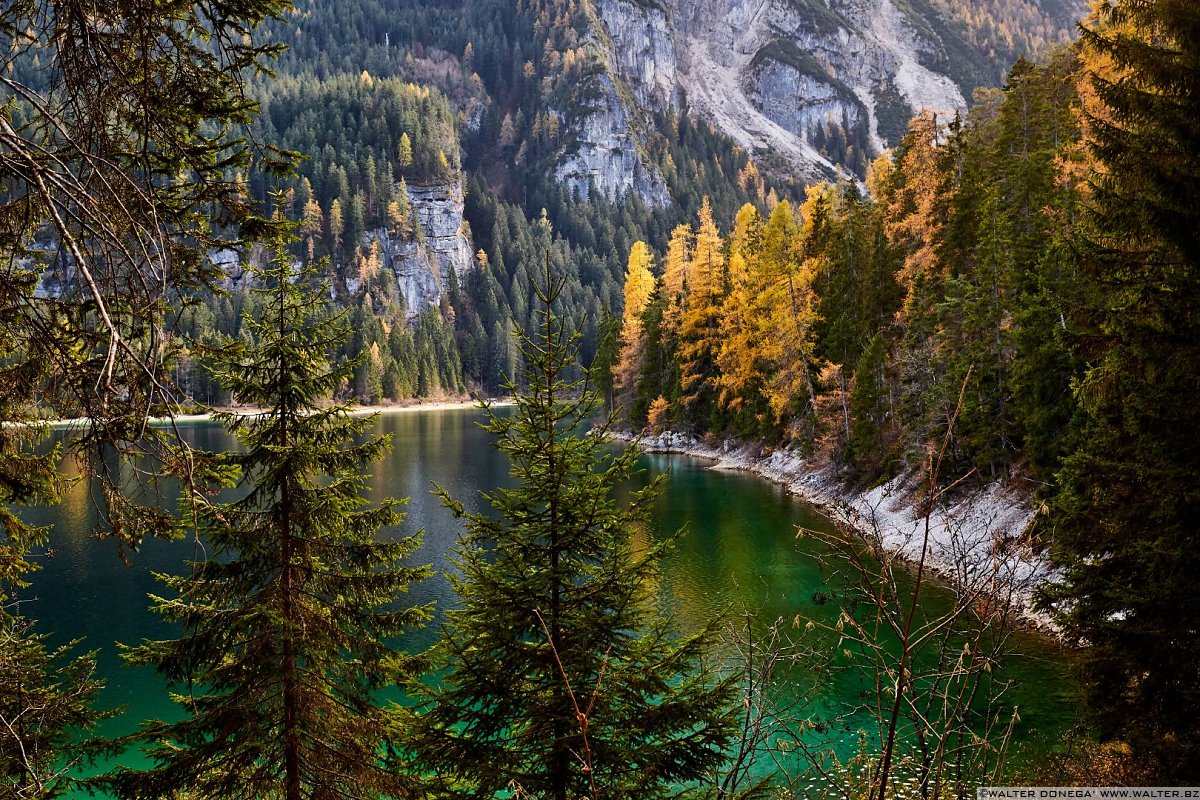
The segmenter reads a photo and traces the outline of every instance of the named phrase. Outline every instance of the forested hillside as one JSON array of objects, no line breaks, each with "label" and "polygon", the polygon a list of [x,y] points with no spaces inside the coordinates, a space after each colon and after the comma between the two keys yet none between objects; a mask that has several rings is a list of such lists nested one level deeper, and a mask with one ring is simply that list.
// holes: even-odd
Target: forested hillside
[{"label": "forested hillside", "polygon": [[[582,363],[590,363],[601,344],[608,315],[620,314],[624,254],[635,240],[663,241],[672,227],[696,212],[703,196],[728,215],[741,205],[800,193],[797,183],[764,177],[746,155],[701,120],[655,112],[660,133],[643,143],[645,155],[661,168],[672,202],[666,207],[651,208],[632,195],[612,201],[599,192],[584,199],[557,181],[553,167],[571,133],[560,126],[564,110],[588,101],[581,76],[598,69],[594,54],[583,52],[587,21],[572,7],[549,3],[513,12],[502,3],[467,3],[456,16],[431,8],[363,1],[344,5],[298,3],[285,25],[268,26],[267,32],[290,45],[280,58],[277,77],[254,84],[264,112],[255,124],[254,138],[303,155],[295,176],[282,183],[290,191],[288,215],[299,225],[298,258],[329,258],[327,268],[342,302],[354,310],[356,335],[344,355],[367,354],[363,372],[344,391],[366,403],[499,390],[505,376],[518,374],[521,362],[511,326],[531,323],[529,267],[547,255],[574,276],[558,302],[571,325],[583,329]],[[239,335],[241,292],[226,296],[201,295],[182,315],[180,334],[204,340]],[[203,402],[228,402],[204,372],[202,359],[186,355],[176,372],[183,392]],[[458,242],[427,241],[437,224],[427,218],[449,210]],[[247,188],[261,203],[277,183],[256,171]],[[239,285],[240,267],[230,263],[231,286]]]},{"label": "forested hillside", "polygon": [[[288,215],[301,226],[297,257],[330,259],[327,269],[342,303],[371,319],[358,343],[381,378],[364,375],[345,391],[363,401],[400,400],[476,389],[491,393],[518,362],[507,320],[523,325],[530,319],[519,265],[541,259],[538,241],[554,241],[555,258],[572,265],[580,284],[561,299],[568,319],[584,329],[583,358],[588,364],[602,346],[605,315],[620,316],[625,253],[639,239],[661,251],[677,225],[694,218],[706,196],[718,221],[728,221],[748,201],[764,212],[778,200],[803,201],[803,187],[780,160],[767,151],[749,153],[681,103],[650,99],[611,60],[609,5],[548,0],[519,4],[500,0],[431,6],[406,0],[360,0],[337,4],[303,0],[260,28],[264,40],[282,42],[274,76],[253,79],[249,88],[264,110],[253,124],[253,141],[304,154],[295,175],[281,184],[291,190]],[[1062,36],[1063,9],[1014,0],[977,19],[936,4],[903,10],[913,19],[940,19],[929,35],[945,44],[933,55],[959,70],[982,70],[969,83],[1022,49],[1041,49]],[[237,336],[239,299],[202,295],[181,316],[181,342],[190,335]],[[865,175],[870,150],[861,130],[852,138],[836,114],[813,130],[815,149]],[[177,368],[181,392],[203,402],[223,401],[198,365],[203,359],[188,350]],[[13,58],[11,68],[19,81],[35,87],[46,79],[36,47]],[[243,171],[248,196],[262,204],[277,183],[259,165]],[[238,287],[243,263],[257,256],[212,250],[213,265],[229,274],[227,285]],[[616,127],[602,144],[593,128],[602,117]],[[681,26],[691,10],[650,4],[646,9],[670,10]],[[857,18],[843,8],[830,18],[853,28]],[[64,283],[50,275],[44,291],[60,293]],[[537,231],[544,210],[552,232],[548,239]],[[393,335],[393,320],[405,320],[408,328]]]},{"label": "forested hillside", "polygon": [[[707,197],[717,221],[728,221],[747,202],[765,212],[781,199],[801,203],[804,189],[769,153],[748,153],[682,104],[650,102],[606,60],[604,8],[552,0],[517,5],[491,0],[446,9],[417,3],[368,0],[334,4],[305,0],[262,26],[263,38],[284,43],[273,76],[251,80],[251,93],[263,106],[251,132],[253,141],[303,155],[293,176],[280,181],[258,167],[242,170],[246,196],[263,204],[278,185],[290,191],[287,214],[300,227],[297,258],[324,259],[336,293],[362,323],[345,356],[367,355],[366,368],[344,391],[364,402],[396,401],[476,390],[492,394],[520,365],[509,322],[527,326],[530,316],[525,266],[549,253],[579,279],[559,300],[567,320],[584,331],[582,359],[590,364],[620,316],[625,255],[636,240],[663,250],[675,226],[693,219]],[[228,402],[205,371],[202,351],[185,343],[240,336],[241,275],[259,255],[213,249],[209,257],[235,293],[224,297],[201,291],[179,315],[179,341],[185,344],[174,370],[181,393],[201,402]],[[975,31],[997,59],[1013,48],[1040,46],[1058,36],[1032,8],[1013,6],[995,31],[947,13],[945,24]],[[863,175],[869,148],[832,122],[814,133],[816,148],[841,160],[851,156]],[[36,48],[13,59],[14,74],[34,87],[44,80]],[[596,118],[617,126],[610,144],[597,144]],[[44,292],[64,292],[70,275],[47,275]],[[972,58],[964,51],[952,57],[964,64]],[[1004,46],[986,44],[988,37],[1005,39]]]},{"label": "forested hillside", "polygon": [[[940,120],[930,114],[914,119],[896,152],[874,163],[866,191],[851,182],[813,186],[797,207],[784,200],[763,211],[749,204],[721,223],[705,208],[696,227],[677,227],[668,243],[652,294],[627,282],[626,299],[642,311],[626,306],[618,401],[635,426],[642,426],[654,406],[653,424],[799,443],[843,464],[856,478],[870,483],[916,460],[946,433],[948,419],[956,418],[948,448],[956,475],[973,469],[989,480],[1017,471],[1047,480],[1060,465],[1065,427],[1073,412],[1070,386],[1082,367],[1075,348],[1081,287],[1073,272],[1069,239],[1078,221],[1084,176],[1066,170],[1078,152],[1077,54],[1063,49],[1043,66],[1021,61],[1012,69],[1004,89],[981,94],[975,107],[961,119]],[[629,274],[646,253],[644,245],[634,245]]]},{"label": "forested hillside", "polygon": [[[134,551],[146,536],[206,532],[224,543],[206,569],[289,578],[264,606],[161,605],[205,642],[204,658],[183,668],[189,641],[147,643],[135,656],[181,681],[195,678],[242,698],[241,665],[284,664],[288,696],[276,704],[287,746],[264,727],[238,751],[254,764],[266,745],[298,798],[302,725],[295,651],[262,654],[222,639],[226,609],[251,634],[262,620],[278,627],[278,640],[308,648],[344,749],[330,757],[330,772],[378,784],[370,791],[403,795],[397,776],[436,777],[440,791],[499,790],[489,754],[558,798],[586,789],[569,756],[587,743],[587,713],[565,705],[566,662],[600,685],[609,668],[636,701],[609,698],[612,785],[633,787],[631,728],[660,721],[663,738],[703,728],[695,751],[662,746],[646,791],[663,795],[721,761],[732,736],[728,683],[702,675],[703,635],[679,644],[651,613],[654,570],[633,535],[652,491],[612,504],[635,455],[606,459],[587,435],[558,440],[561,419],[582,428],[598,388],[629,430],[674,431],[789,449],[858,490],[939,462],[928,492],[1000,484],[1039,508],[1022,544],[1057,568],[1038,600],[1080,652],[1093,736],[1118,742],[1128,764],[1174,781],[1200,775],[1200,615],[1195,520],[1200,513],[1198,120],[1200,19],[1191,0],[1097,1],[1077,44],[1063,43],[1068,2],[901,0],[878,5],[890,50],[871,63],[912,80],[852,87],[833,49],[818,57],[775,38],[739,53],[756,72],[755,116],[722,115],[715,102],[747,76],[714,61],[707,99],[631,76],[616,24],[635,19],[638,37],[665,51],[652,24],[688,8],[687,24],[729,23],[723,3],[486,0],[435,5],[406,0],[247,0],[246,4],[107,9],[14,4],[4,10],[0,111],[0,330],[0,618],[14,633],[5,643],[5,697],[24,701],[31,680],[62,716],[45,726],[46,758],[11,761],[16,782],[53,770],[59,753],[83,760],[103,745],[66,734],[97,725],[90,656],[67,663],[24,623],[16,596],[46,535],[8,508],[54,502],[64,484],[35,442],[37,417],[82,415],[92,422],[75,447],[99,475],[107,532]],[[530,581],[512,591],[553,601],[549,624],[531,600],[514,619],[485,543],[500,523],[446,500],[471,526],[470,580],[455,587],[469,603],[436,657],[453,682],[408,687],[425,705],[383,720],[369,701],[376,687],[340,660],[360,644],[391,686],[417,676],[384,642],[423,614],[382,610],[416,574],[396,567],[407,547],[376,549],[370,537],[395,511],[359,512],[362,466],[382,445],[340,450],[342,403],[383,403],[504,391],[521,395],[516,420],[489,423],[530,491],[488,496],[515,545],[501,560]],[[107,777],[126,796],[147,797],[201,778],[238,797],[239,770],[204,760],[244,726],[210,715],[212,696],[168,734],[205,756],[154,739],[163,775]],[[251,448],[246,458],[181,450],[148,419],[183,404],[224,407],[247,403],[269,409],[252,423],[222,418]],[[482,733],[468,719],[495,698],[496,669],[537,662],[535,756],[507,750],[506,732],[524,724],[520,704],[501,707]],[[772,35],[784,16],[803,34],[837,35],[869,3],[764,3],[742,29]],[[192,492],[184,521],[142,497],[132,497],[120,458],[144,450]],[[272,519],[270,566],[221,560],[259,546],[228,518]],[[770,87],[816,77],[833,93],[809,115]],[[291,584],[334,562],[347,570],[314,583],[315,605]],[[595,623],[595,640],[560,650],[563,625]],[[925,90],[950,106],[907,119],[910,101]],[[233,485],[251,492],[240,506],[208,502]],[[179,591],[226,591],[202,571]],[[811,157],[826,180],[801,180],[796,156]],[[762,142],[795,122],[791,152]],[[730,120],[755,124],[754,144],[730,136]],[[645,714],[665,696],[679,702],[678,716]],[[586,583],[597,591],[574,607],[563,599]],[[326,507],[317,485],[329,479],[338,501]],[[620,612],[629,623],[618,632],[598,621]],[[544,511],[566,527],[529,528]],[[897,708],[906,690],[902,666],[892,691]],[[980,86],[1001,62],[1003,87]],[[889,798],[887,767],[871,796]],[[970,110],[956,108],[966,87],[976,88]],[[490,651],[495,628],[517,632]],[[523,560],[541,546],[552,564]]]},{"label": "forested hillside", "polygon": [[1156,11],[1100,5],[1082,45],[1058,50],[1042,65],[1018,60],[1002,89],[978,93],[970,113],[951,120],[919,115],[894,152],[873,163],[866,194],[852,182],[811,186],[799,207],[783,201],[764,211],[747,204],[731,219],[702,208],[696,224],[677,227],[660,257],[640,242],[631,247],[613,402],[635,429],[676,430],[717,437],[738,436],[797,449],[815,464],[831,465],[848,484],[866,487],[937,461],[941,483],[961,487],[998,481],[1041,501],[1028,542],[1063,570],[1041,593],[1069,640],[1084,648],[1084,678],[1102,734],[1129,737],[1155,774],[1195,774],[1195,715],[1197,677],[1196,606],[1186,576],[1196,576],[1195,531],[1197,458],[1195,293],[1197,289],[1195,178],[1198,141],[1193,95],[1182,89],[1196,54],[1183,43],[1198,21],[1183,4]]}]

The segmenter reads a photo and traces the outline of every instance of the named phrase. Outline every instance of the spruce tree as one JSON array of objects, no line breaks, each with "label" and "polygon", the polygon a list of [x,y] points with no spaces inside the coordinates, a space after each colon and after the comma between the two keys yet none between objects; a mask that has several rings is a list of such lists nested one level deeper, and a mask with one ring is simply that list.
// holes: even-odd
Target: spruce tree
[{"label": "spruce tree", "polygon": [[5,608],[0,611],[0,795],[38,800],[70,796],[69,791],[87,783],[76,775],[77,768],[113,748],[112,743],[95,735],[95,726],[104,718],[116,715],[116,711],[99,712],[95,707],[103,683],[95,678],[96,653],[71,654],[78,642],[57,649],[48,644],[49,635],[33,632],[33,622],[9,611],[10,597],[0,596]]},{"label": "spruce tree", "polygon": [[144,642],[128,653],[130,663],[155,666],[176,688],[185,717],[176,723],[150,722],[141,734],[156,765],[148,771],[117,770],[110,782],[121,797],[161,798],[185,788],[204,798],[372,798],[404,794],[406,779],[383,768],[382,756],[389,740],[387,720],[372,691],[402,679],[406,663],[389,642],[427,617],[427,608],[398,606],[397,597],[429,572],[399,563],[416,548],[416,537],[384,542],[374,540],[379,528],[399,523],[398,500],[366,508],[364,465],[382,457],[388,440],[366,434],[373,419],[351,417],[344,406],[325,406],[323,401],[352,376],[356,363],[331,358],[348,334],[342,318],[326,312],[327,287],[312,283],[312,267],[294,265],[279,241],[271,265],[257,273],[263,316],[243,318],[257,346],[230,345],[218,374],[225,389],[261,411],[254,414],[218,413],[214,417],[239,439],[239,452],[203,455],[209,477],[236,475],[241,500],[220,503],[197,495],[183,498],[182,516],[204,544],[208,559],[191,564],[190,574],[161,578],[175,596],[155,599],[155,611],[183,629],[178,639]]},{"label": "spruce tree", "polygon": [[[0,387],[0,420],[21,420],[21,424],[0,424],[0,795],[41,800],[63,796],[78,783],[72,772],[82,763],[106,750],[106,742],[92,734],[97,723],[116,712],[99,712],[93,708],[103,684],[95,679],[95,653],[72,655],[74,644],[56,649],[48,645],[48,636],[34,632],[32,621],[21,613],[37,605],[21,607],[19,595],[46,541],[48,529],[28,524],[15,510],[17,505],[48,505],[58,502],[63,479],[57,470],[60,447],[37,453],[44,428],[32,425],[23,413],[15,380]],[[2,376],[12,379],[15,372],[36,369],[36,363],[10,364]],[[0,342],[0,359],[12,357],[9,342]]]},{"label": "spruce tree", "polygon": [[885,429],[887,411],[886,398],[886,383],[887,343],[882,333],[876,333],[861,356],[854,372],[849,410],[851,418],[847,457],[855,478],[866,484],[871,484],[884,474],[889,454],[886,450]]},{"label": "spruce tree", "polygon": [[551,277],[548,258],[544,283],[535,289],[540,329],[523,339],[522,393],[509,381],[517,406],[511,414],[488,409],[487,429],[510,461],[515,487],[483,494],[491,512],[474,513],[442,491],[447,506],[466,523],[453,584],[461,602],[448,615],[434,664],[435,686],[414,686],[419,701],[412,715],[412,754],[437,776],[446,796],[490,797],[507,788],[546,798],[671,797],[718,766],[733,734],[732,683],[715,677],[706,656],[710,633],[681,635],[656,602],[656,564],[667,544],[648,544],[640,534],[659,482],[619,500],[616,489],[635,472],[636,449],[610,452],[605,434],[613,420],[586,430],[601,401],[584,380],[570,380],[579,340],[551,310],[564,283]]},{"label": "spruce tree", "polygon": [[1096,163],[1091,212],[1080,249],[1090,297],[1078,315],[1086,327],[1080,346],[1091,366],[1077,390],[1084,424],[1063,469],[1053,552],[1064,578],[1049,596],[1069,637],[1087,645],[1082,675],[1103,735],[1124,737],[1157,761],[1163,778],[1200,779],[1200,597],[1194,585],[1200,570],[1200,407],[1194,396],[1200,381],[1200,65],[1200,18],[1191,0],[1120,0],[1098,4],[1092,22],[1083,29],[1083,58],[1089,74],[1084,99],[1086,141]]}]

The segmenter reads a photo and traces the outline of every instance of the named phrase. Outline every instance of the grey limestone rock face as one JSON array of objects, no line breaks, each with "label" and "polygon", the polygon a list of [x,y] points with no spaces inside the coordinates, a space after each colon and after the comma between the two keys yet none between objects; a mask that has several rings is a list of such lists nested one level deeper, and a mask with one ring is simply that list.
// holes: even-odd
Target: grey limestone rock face
[{"label": "grey limestone rock face", "polygon": [[423,231],[426,245],[436,259],[439,274],[443,280],[448,277],[451,267],[461,276],[472,263],[471,243],[464,224],[464,192],[461,183],[447,185],[422,187],[409,186],[409,195],[415,215]]},{"label": "grey limestone rock face", "polygon": [[[803,171],[836,169],[810,146],[813,127],[827,121],[861,131],[874,152],[892,143],[880,131],[880,113],[906,118],[923,108],[953,112],[966,104],[954,81],[924,65],[934,44],[923,39],[912,20],[891,0],[671,0],[678,36],[683,40],[680,79],[695,106],[751,151],[774,149]],[[904,110],[880,108],[883,96]],[[888,117],[885,129],[894,133],[894,121]]]},{"label": "grey limestone rock face", "polygon": [[681,95],[676,72],[676,60],[674,34],[668,15],[662,10],[624,0],[602,0],[596,7],[611,42],[611,59],[618,73],[631,88],[638,103],[643,106],[678,110],[681,105]]},{"label": "grey limestone rock face", "polygon": [[416,239],[405,238],[381,228],[370,232],[367,239],[379,242],[384,267],[395,274],[399,290],[404,299],[410,318],[417,316],[425,309],[439,304],[451,270],[461,277],[473,264],[471,241],[463,219],[464,197],[461,183],[439,186],[409,187],[409,196],[421,233]]},{"label": "grey limestone rock face", "polygon": [[[646,110],[689,113],[707,119],[763,164],[817,181],[848,175],[845,166],[830,159],[847,157],[852,144],[858,165],[898,141],[911,117],[924,109],[945,116],[965,108],[964,91],[953,76],[978,75],[986,55],[972,52],[934,2],[919,4],[906,0],[591,0],[593,34],[588,45],[598,49],[607,69],[599,76],[594,106],[568,122],[573,137],[556,170],[557,179],[585,198],[592,189],[613,200],[634,193],[652,207],[671,202],[665,183],[637,148],[647,128]],[[1071,25],[1072,1],[1030,0],[1055,24]],[[835,133],[841,146],[823,148],[815,138],[818,130],[826,145]]]},{"label": "grey limestone rock face", "polygon": [[662,207],[670,204],[671,199],[665,183],[654,168],[646,164],[638,147],[637,134],[631,124],[631,115],[625,107],[609,74],[601,74],[597,79],[600,83],[599,98],[581,121],[574,147],[565,153],[556,170],[556,178],[582,199],[588,199],[593,189],[612,201],[634,194],[650,207]]},{"label": "grey limestone rock face", "polygon": [[439,268],[435,266],[436,257],[423,242],[393,236],[385,229],[379,229],[367,235],[379,242],[384,268],[392,271],[395,275],[399,292],[404,299],[409,319],[414,318],[426,308],[439,304],[443,285]]},{"label": "grey limestone rock face", "polygon": [[[831,122],[856,134],[874,151],[882,150],[907,118],[924,107],[946,113],[966,106],[955,82],[925,65],[944,60],[939,44],[921,33],[922,29],[895,0],[603,0],[598,0],[596,6],[610,52],[606,55],[610,69],[630,89],[639,106],[670,110],[683,108],[709,119],[751,153],[776,153],[807,177],[828,177],[840,170],[812,145],[812,131]],[[632,163],[602,153],[620,144],[617,129],[627,121],[612,107],[600,113],[608,118],[584,124],[586,138],[598,146],[560,168],[560,178],[579,182],[591,170],[597,187],[611,196],[622,169],[626,186],[634,182]]]},{"label": "grey limestone rock face", "polygon": [[831,121],[847,129],[854,129],[863,123],[867,113],[863,105],[853,93],[829,80],[802,71],[793,65],[767,59],[747,74],[745,83],[748,96],[766,117],[806,142],[810,142],[813,131],[819,126]]}]

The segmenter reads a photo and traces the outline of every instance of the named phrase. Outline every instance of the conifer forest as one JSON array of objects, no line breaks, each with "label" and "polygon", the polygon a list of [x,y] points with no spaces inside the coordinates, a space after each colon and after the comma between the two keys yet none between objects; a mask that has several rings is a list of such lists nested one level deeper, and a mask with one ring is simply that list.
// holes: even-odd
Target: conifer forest
[{"label": "conifer forest", "polygon": [[[1200,787],[1200,5],[1188,0],[9,0],[0,9],[0,798],[316,800],[410,798],[933,800],[976,797],[980,787]],[[712,466],[760,474],[694,499],[685,485]],[[106,594],[138,598],[110,615]],[[469,440],[446,421],[468,413]]]}]

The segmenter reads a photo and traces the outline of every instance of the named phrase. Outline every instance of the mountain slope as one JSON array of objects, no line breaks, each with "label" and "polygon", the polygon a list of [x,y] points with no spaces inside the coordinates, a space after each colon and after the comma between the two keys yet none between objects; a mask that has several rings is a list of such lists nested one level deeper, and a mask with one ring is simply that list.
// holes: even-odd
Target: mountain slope
[{"label": "mountain slope", "polygon": [[714,122],[740,145],[779,169],[796,169],[809,178],[827,178],[844,169],[862,176],[870,157],[897,141],[908,119],[923,107],[945,114],[960,110],[976,86],[997,84],[1016,56],[1068,39],[1083,3],[1072,0],[991,0],[983,11],[945,0],[605,0],[591,0],[602,29],[599,39],[607,45],[606,59],[639,104],[675,110],[683,105]]}]

